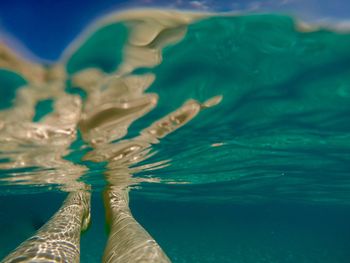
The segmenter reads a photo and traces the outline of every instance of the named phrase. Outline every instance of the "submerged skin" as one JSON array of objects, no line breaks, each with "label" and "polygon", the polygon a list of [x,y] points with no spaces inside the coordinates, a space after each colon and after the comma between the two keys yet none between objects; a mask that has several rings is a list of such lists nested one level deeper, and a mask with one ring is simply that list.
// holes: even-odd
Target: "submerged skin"
[{"label": "submerged skin", "polygon": [[86,191],[77,191],[69,194],[60,209],[56,213],[44,226],[39,229],[35,235],[25,241],[16,249],[4,259],[0,263],[35,262],[61,262],[73,263],[80,262],[80,237],[81,231],[85,230],[88,226],[90,221],[90,193]]},{"label": "submerged skin", "polygon": [[110,226],[110,232],[103,258],[103,263],[133,262],[138,263],[142,262],[165,263],[169,263],[170,261],[159,245],[156,242],[148,233],[133,217],[129,208],[129,202],[128,191],[124,189],[111,186],[105,192],[105,203],[107,216]]}]

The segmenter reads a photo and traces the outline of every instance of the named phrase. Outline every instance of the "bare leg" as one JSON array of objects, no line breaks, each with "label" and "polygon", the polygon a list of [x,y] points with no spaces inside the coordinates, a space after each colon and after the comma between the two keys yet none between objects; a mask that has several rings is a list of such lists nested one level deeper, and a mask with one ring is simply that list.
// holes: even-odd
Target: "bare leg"
[{"label": "bare leg", "polygon": [[105,203],[107,215],[107,218],[110,222],[110,233],[105,250],[103,258],[103,263],[132,262],[138,263],[141,262],[164,263],[171,262],[157,243],[137,221],[133,217],[129,208],[128,190],[115,187],[110,187],[105,192]]},{"label": "bare leg", "polygon": [[2,263],[33,262],[60,262],[75,263],[80,261],[80,232],[88,227],[90,220],[90,193],[86,191],[77,191],[69,194],[62,206],[48,222],[32,237],[25,241],[15,250],[4,259]]}]

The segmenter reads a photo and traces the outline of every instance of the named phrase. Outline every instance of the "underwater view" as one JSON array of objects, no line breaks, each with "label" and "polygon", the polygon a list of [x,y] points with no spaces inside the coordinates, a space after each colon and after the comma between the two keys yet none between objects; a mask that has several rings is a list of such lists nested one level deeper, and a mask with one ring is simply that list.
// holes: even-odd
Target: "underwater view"
[{"label": "underwater view", "polygon": [[[25,27],[20,32],[18,24],[31,26],[29,15],[12,25],[7,18],[20,11],[9,4],[0,3],[0,262],[147,262],[288,263],[349,263],[350,258],[350,24],[342,14],[335,21],[330,15],[322,20],[298,9],[287,0],[283,4],[267,6],[266,2],[218,1],[215,8],[213,1],[177,1],[171,6],[150,1],[117,7],[96,5],[99,17],[91,17],[82,7],[80,24],[74,24],[68,11],[66,25],[72,24],[70,34],[53,30],[46,40],[39,37],[44,28],[32,33],[33,42],[29,40]],[[17,2],[18,7],[27,6],[23,0]],[[72,4],[72,10],[78,10],[80,5]],[[42,4],[40,13],[49,8]],[[85,5],[92,7],[90,0]]]}]

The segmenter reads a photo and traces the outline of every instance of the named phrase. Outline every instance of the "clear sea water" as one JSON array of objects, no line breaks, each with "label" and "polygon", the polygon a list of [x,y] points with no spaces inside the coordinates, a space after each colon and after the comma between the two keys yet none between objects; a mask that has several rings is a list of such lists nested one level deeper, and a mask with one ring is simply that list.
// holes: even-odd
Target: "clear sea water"
[{"label": "clear sea water", "polygon": [[[203,102],[215,96],[223,96],[219,104],[202,111],[182,127],[148,146],[146,157],[128,167],[136,180],[131,189],[131,209],[135,217],[150,233],[174,262],[297,263],[346,263],[350,260],[350,33],[319,27],[310,28],[302,27],[291,17],[273,14],[256,15],[220,16],[205,18],[188,25],[186,33],[181,40],[162,49],[163,60],[158,65],[136,67],[130,74],[138,77],[153,73],[156,79],[145,92],[158,95],[158,101],[154,108],[130,124],[125,135],[109,141],[113,148],[122,140],[130,140],[155,121],[172,112],[191,99]],[[22,167],[16,158],[30,147],[40,150],[51,151],[45,144],[6,137],[4,132],[1,142],[4,146],[0,148],[0,259],[6,255],[43,225],[60,206],[66,195],[65,181],[40,179],[46,173],[52,173],[52,178],[63,172],[70,176],[66,163],[55,162],[40,166],[40,161],[25,161]],[[84,131],[79,131],[67,150],[57,149],[64,160],[85,169],[78,181],[91,185],[93,195],[92,204],[92,225],[81,239],[81,262],[100,262],[107,237],[103,207],[102,192],[107,183],[104,173],[117,174],[120,167],[109,167],[105,161],[97,162],[84,158],[93,149],[84,140]],[[128,27],[120,21],[99,28],[65,63],[64,67],[68,73],[64,89],[65,93],[80,96],[83,104],[88,102],[86,92],[72,84],[70,76],[86,68],[93,67],[99,69],[109,76],[123,63],[123,48],[129,35]],[[0,68],[0,82],[1,110],[6,111],[16,106],[16,92],[28,81],[24,75]],[[32,122],[38,123],[55,108],[51,105],[59,97],[55,97],[37,102]],[[18,148],[11,148],[9,142],[20,140]],[[0,129],[10,124],[8,120]]]}]

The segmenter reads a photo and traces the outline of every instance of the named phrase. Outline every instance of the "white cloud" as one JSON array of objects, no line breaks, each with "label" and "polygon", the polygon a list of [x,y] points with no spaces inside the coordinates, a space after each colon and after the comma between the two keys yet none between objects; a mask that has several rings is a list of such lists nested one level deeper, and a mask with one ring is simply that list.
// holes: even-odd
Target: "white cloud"
[{"label": "white cloud", "polygon": [[192,1],[190,2],[189,2],[191,6],[191,7],[202,10],[206,10],[210,8],[206,5],[205,1]]}]

